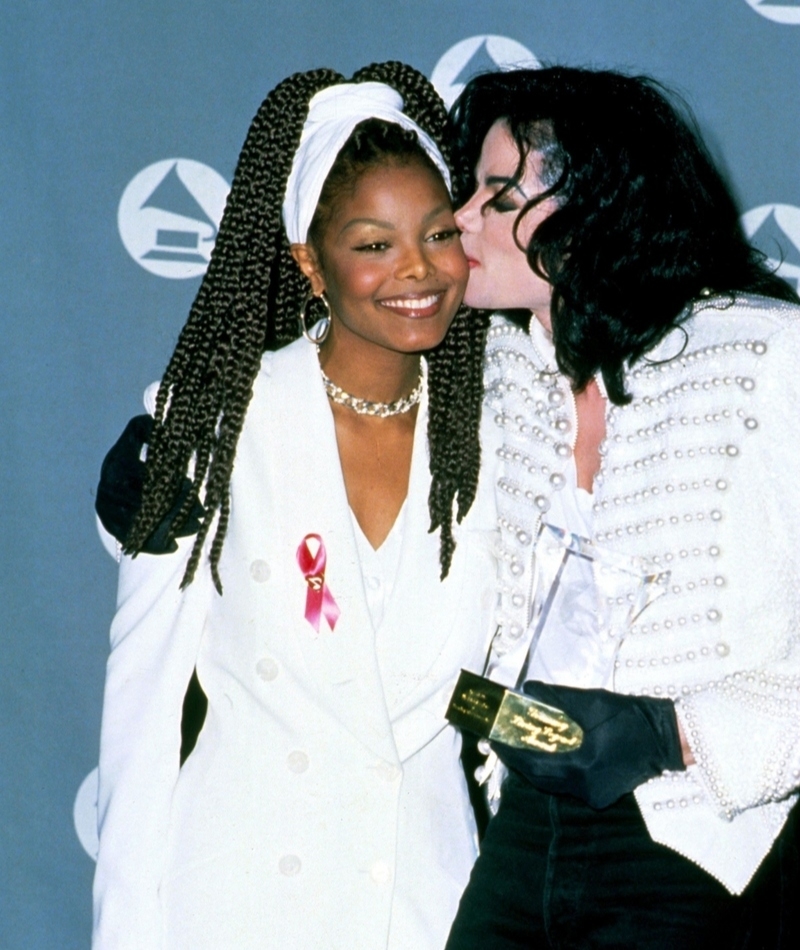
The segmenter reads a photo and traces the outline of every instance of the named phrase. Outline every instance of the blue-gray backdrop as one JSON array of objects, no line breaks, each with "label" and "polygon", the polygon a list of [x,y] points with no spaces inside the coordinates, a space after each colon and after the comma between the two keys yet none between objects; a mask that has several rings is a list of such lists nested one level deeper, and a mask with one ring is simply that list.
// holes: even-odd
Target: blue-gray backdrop
[{"label": "blue-gray backdrop", "polygon": [[142,388],[160,375],[205,267],[233,167],[250,119],[266,92],[288,73],[325,64],[348,74],[367,61],[400,57],[427,73],[451,99],[466,76],[479,69],[527,60],[622,67],[652,73],[686,95],[739,194],[747,230],[793,282],[800,279],[800,0],[406,0],[398,4],[371,0],[141,0],[107,3],[97,0],[19,0],[5,5],[0,30],[0,266],[2,277],[0,508],[0,643],[0,948],[88,948],[91,916],[93,769],[96,763],[108,625],[114,604],[115,566],[96,538],[92,505],[100,459],[126,420],[140,410]]}]

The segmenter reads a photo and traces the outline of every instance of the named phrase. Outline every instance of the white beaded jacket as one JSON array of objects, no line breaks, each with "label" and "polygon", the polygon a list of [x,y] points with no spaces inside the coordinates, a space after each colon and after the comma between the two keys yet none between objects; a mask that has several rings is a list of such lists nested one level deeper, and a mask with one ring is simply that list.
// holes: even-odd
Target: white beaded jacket
[{"label": "white beaded jacket", "polygon": [[[594,482],[593,542],[625,555],[643,556],[670,574],[668,593],[649,606],[623,641],[616,662],[613,687],[616,692],[672,698],[697,763],[683,772],[667,772],[637,788],[635,794],[651,837],[697,863],[734,893],[741,893],[770,848],[797,797],[800,775],[800,468],[800,306],[757,297],[703,299],[680,329],[674,330],[626,375],[630,405],[608,405],[600,471]],[[486,367],[486,404],[503,434],[497,490],[500,534],[498,546],[499,611],[494,653],[511,650],[529,622],[533,540],[555,492],[562,489],[576,434],[575,405],[567,379],[541,356],[528,333],[496,316],[489,334]]]}]

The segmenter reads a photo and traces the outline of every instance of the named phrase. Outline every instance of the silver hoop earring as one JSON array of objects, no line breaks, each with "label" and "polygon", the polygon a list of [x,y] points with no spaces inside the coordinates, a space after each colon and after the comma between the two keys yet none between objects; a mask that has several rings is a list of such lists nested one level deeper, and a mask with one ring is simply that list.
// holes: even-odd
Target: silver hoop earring
[{"label": "silver hoop earring", "polygon": [[[317,298],[313,293],[309,292],[304,301],[298,317],[300,329],[303,336],[311,343],[318,346],[324,342],[330,332],[331,318],[331,309],[324,292]],[[322,317],[309,328],[306,322],[306,312],[311,302],[317,299],[321,300],[326,310],[326,315]]]}]

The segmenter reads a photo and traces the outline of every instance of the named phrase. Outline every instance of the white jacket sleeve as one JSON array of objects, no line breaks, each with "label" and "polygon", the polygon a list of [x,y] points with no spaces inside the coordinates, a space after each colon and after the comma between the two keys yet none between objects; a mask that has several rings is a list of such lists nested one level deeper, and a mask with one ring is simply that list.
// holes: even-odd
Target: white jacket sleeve
[{"label": "white jacket sleeve", "polygon": [[163,947],[159,889],[165,859],[172,797],[179,771],[182,701],[196,661],[212,586],[205,570],[199,569],[194,581],[183,593],[179,586],[195,538],[180,539],[178,551],[170,555],[123,557],[120,569],[117,611],[110,630],[111,652],[107,666],[101,733],[98,811],[100,845],[94,884],[94,950],[158,950]]},{"label": "white jacket sleeve", "polygon": [[729,820],[748,809],[785,799],[797,792],[800,781],[800,678],[779,676],[763,668],[732,675],[699,691],[676,704],[679,719],[697,760],[698,774],[709,792],[720,815]]},{"label": "white jacket sleeve", "polygon": [[755,381],[754,413],[747,421],[758,434],[751,447],[744,445],[741,470],[732,488],[736,499],[727,516],[731,525],[723,536],[723,546],[732,562],[718,653],[721,673],[714,681],[686,691],[676,704],[678,716],[696,759],[700,777],[722,817],[729,819],[750,808],[788,798],[800,787],[800,490],[797,454],[800,443],[800,321],[793,321],[769,338],[762,372]]}]

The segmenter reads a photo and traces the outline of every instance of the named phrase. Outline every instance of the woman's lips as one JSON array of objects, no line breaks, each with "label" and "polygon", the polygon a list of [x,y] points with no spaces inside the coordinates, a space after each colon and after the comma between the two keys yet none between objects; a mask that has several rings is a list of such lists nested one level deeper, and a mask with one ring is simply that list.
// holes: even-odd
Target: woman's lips
[{"label": "woman's lips", "polygon": [[380,305],[401,315],[413,318],[421,318],[433,316],[439,311],[443,299],[445,295],[444,290],[423,295],[402,296],[379,301]]},{"label": "woman's lips", "polygon": [[467,256],[467,261],[470,269],[473,269],[479,266],[479,262],[475,259]]}]

